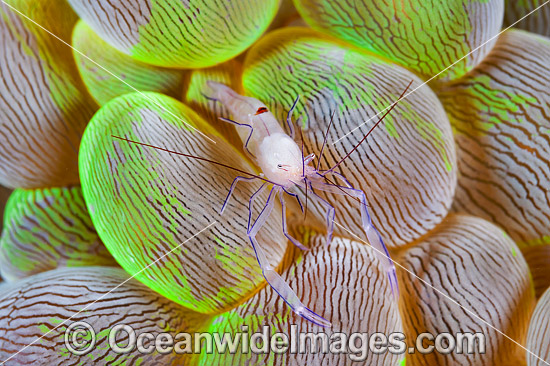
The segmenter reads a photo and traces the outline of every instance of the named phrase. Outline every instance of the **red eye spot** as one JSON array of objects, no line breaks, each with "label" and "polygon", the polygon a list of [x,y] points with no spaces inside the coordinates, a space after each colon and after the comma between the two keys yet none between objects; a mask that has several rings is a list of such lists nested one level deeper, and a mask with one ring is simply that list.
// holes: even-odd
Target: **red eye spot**
[{"label": "red eye spot", "polygon": [[258,108],[255,114],[256,115],[257,115],[268,112],[268,109],[265,107],[262,107]]}]

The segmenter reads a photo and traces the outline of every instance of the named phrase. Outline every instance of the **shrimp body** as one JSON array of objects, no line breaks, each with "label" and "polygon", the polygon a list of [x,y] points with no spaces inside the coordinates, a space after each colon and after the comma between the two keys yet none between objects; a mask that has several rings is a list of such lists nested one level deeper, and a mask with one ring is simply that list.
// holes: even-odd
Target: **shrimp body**
[{"label": "shrimp body", "polygon": [[308,166],[304,166],[301,149],[293,139],[285,133],[279,122],[263,103],[254,98],[242,96],[223,84],[209,81],[208,86],[214,91],[209,97],[220,101],[230,112],[235,121],[245,121],[251,131],[248,135],[243,134],[243,130],[238,131],[241,138],[253,156],[257,164],[267,179],[287,188],[292,188],[304,175],[311,175],[315,168]]},{"label": "shrimp body", "polygon": [[[217,82],[209,81],[208,85],[212,92],[208,94],[208,98],[217,100],[223,104],[228,110],[234,120],[250,126],[253,131],[250,139],[248,148],[254,155],[258,155],[258,143],[266,137],[279,133],[285,135],[285,132],[275,117],[268,109],[265,104],[254,98],[240,95],[225,85]],[[248,136],[242,133],[243,130],[238,129],[241,139],[245,140]]]},{"label": "shrimp body", "polygon": [[304,175],[310,175],[316,170],[312,167],[304,164],[301,150],[296,142],[286,134],[277,133],[266,137],[260,142],[256,159],[258,165],[266,177],[268,179],[288,189],[295,185],[302,180]]},{"label": "shrimp body", "polygon": [[[314,154],[304,157],[303,152],[294,139],[294,130],[291,119],[292,112],[298,100],[295,101],[287,116],[287,122],[291,135],[286,134],[278,121],[263,103],[254,98],[242,96],[223,84],[208,81],[210,92],[207,97],[222,102],[232,115],[232,119],[220,118],[223,120],[248,129],[248,133],[242,129],[238,129],[246,151],[251,155],[262,172],[265,182],[251,197],[249,203],[249,220],[247,234],[254,250],[265,279],[269,284],[298,315],[321,326],[331,326],[330,322],[307,308],[279,274],[271,267],[263,250],[256,239],[256,235],[268,218],[274,206],[276,197],[279,196],[282,209],[283,234],[295,245],[303,250],[310,250],[294,238],[287,232],[285,202],[283,197],[284,193],[296,198],[302,208],[299,196],[291,191],[295,186],[310,191],[313,198],[326,208],[327,244],[331,241],[334,224],[335,210],[333,206],[314,191],[318,190],[341,195],[346,194],[361,203],[360,207],[362,226],[371,245],[381,254],[380,258],[389,278],[392,291],[396,297],[398,292],[396,272],[388,251],[379,233],[372,224],[367,208],[365,193],[361,190],[353,188],[345,178],[334,170],[345,158],[332,168],[321,173],[314,167],[310,165],[314,158]],[[250,220],[253,205],[260,192],[266,188],[268,183],[272,184],[266,204],[255,221]],[[239,176],[233,181],[221,210],[223,212],[237,183],[242,180],[251,181],[258,178]],[[344,184],[339,185],[328,180],[327,175],[332,175]]]}]

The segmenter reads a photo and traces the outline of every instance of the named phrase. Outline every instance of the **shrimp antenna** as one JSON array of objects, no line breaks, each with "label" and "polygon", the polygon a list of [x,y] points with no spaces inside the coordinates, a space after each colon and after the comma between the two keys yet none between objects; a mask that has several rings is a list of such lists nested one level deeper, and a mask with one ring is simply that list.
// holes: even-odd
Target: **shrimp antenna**
[{"label": "shrimp antenna", "polygon": [[336,110],[335,109],[333,113],[332,113],[330,121],[326,131],[325,134],[321,150],[319,156],[316,168],[317,172],[319,170],[321,161],[323,154],[324,149],[327,141],[329,131],[333,122],[333,118],[336,112]]},{"label": "shrimp antenna", "polygon": [[307,178],[304,178],[305,188],[305,198],[306,196],[305,204],[304,219],[308,218],[307,217],[308,199],[308,191],[307,187],[308,183]]},{"label": "shrimp antenna", "polygon": [[217,165],[224,167],[228,169],[233,170],[238,172],[261,180],[275,185],[280,186],[280,185],[261,176],[230,166],[223,163],[212,160],[202,157],[192,155],[171,150],[153,145],[141,142],[136,141],[121,137],[113,135],[111,137],[131,143],[148,147],[167,152],[173,154],[180,155],[186,157],[208,162]]},{"label": "shrimp antenna", "polygon": [[325,174],[329,172],[332,171],[341,164],[360,146],[367,138],[370,134],[384,119],[393,109],[403,97],[404,95],[410,87],[414,80],[411,80],[405,89],[401,94],[399,98],[395,101],[382,117],[376,122],[356,146],[350,151],[338,162],[334,166],[328,170],[323,173]]},{"label": "shrimp antenna", "polygon": [[[287,115],[287,120],[286,120],[289,130],[291,137],[294,138],[295,136],[295,132],[294,127],[292,121],[292,115],[295,108],[299,100],[299,95],[298,95],[295,100],[292,106]],[[296,126],[299,127],[301,126]]]},{"label": "shrimp antenna", "polygon": [[305,195],[306,199],[305,201],[305,205],[304,220],[307,216],[308,200],[308,193],[307,188],[308,184],[307,183],[307,179],[305,176],[305,169],[304,148],[304,142],[303,135],[301,127],[300,126],[299,131],[300,131],[301,143],[302,164],[302,177],[304,178],[305,188]]}]

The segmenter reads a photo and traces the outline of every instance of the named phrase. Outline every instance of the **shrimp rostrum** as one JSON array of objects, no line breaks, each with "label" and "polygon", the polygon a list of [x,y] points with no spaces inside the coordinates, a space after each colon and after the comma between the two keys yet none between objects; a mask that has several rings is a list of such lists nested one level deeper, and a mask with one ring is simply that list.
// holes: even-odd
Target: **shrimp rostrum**
[{"label": "shrimp rostrum", "polygon": [[[297,200],[303,210],[303,206],[295,189],[299,188],[310,192],[310,197],[318,201],[326,210],[327,244],[331,241],[334,226],[335,208],[316,192],[322,191],[338,195],[348,195],[358,202],[361,215],[361,223],[368,241],[375,250],[389,279],[390,286],[394,297],[398,297],[398,286],[395,267],[379,232],[373,225],[368,211],[365,193],[361,190],[353,187],[348,180],[335,170],[367,137],[372,130],[379,124],[403,96],[410,84],[398,100],[387,111],[356,146],[343,158],[328,170],[319,170],[320,156],[316,167],[311,165],[315,157],[314,153],[304,157],[303,144],[301,148],[295,140],[295,131],[291,117],[298,100],[297,98],[287,115],[288,135],[275,117],[262,102],[254,98],[240,95],[225,85],[210,81],[207,86],[211,89],[204,95],[223,104],[232,115],[232,119],[220,118],[237,126],[239,134],[243,141],[245,150],[253,159],[262,172],[261,177],[237,176],[231,185],[221,209],[222,214],[238,182],[260,180],[264,182],[251,197],[249,203],[249,215],[247,235],[252,245],[265,280],[282,298],[296,314],[320,326],[329,327],[331,323],[305,306],[291,288],[269,263],[262,247],[255,237],[270,215],[278,196],[282,209],[282,229],[287,239],[303,251],[309,249],[288,233],[286,222],[285,194]],[[267,202],[255,220],[251,220],[253,205],[260,192],[269,189]],[[321,154],[326,142],[327,131]]]}]

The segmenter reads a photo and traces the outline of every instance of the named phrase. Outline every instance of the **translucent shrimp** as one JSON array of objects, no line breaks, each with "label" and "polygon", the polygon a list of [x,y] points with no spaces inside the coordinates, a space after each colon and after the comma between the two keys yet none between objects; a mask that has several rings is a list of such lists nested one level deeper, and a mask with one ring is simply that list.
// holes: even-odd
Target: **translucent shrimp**
[{"label": "translucent shrimp", "polygon": [[[327,244],[330,243],[333,231],[335,211],[333,206],[317,194],[316,190],[342,195],[347,195],[356,199],[360,205],[362,227],[370,244],[374,247],[389,278],[392,292],[398,298],[398,286],[395,267],[381,236],[373,225],[367,209],[366,197],[363,191],[355,188],[341,175],[334,171],[358,147],[399,101],[410,85],[405,90],[399,99],[371,129],[363,139],[342,159],[330,169],[320,172],[318,163],[316,168],[310,165],[316,156],[313,154],[304,157],[303,151],[294,140],[295,134],[291,118],[298,99],[294,103],[287,116],[287,124],[290,131],[289,137],[275,117],[262,102],[254,98],[242,96],[223,84],[210,81],[208,85],[210,89],[206,96],[225,105],[234,119],[221,118],[222,120],[235,124],[244,143],[244,148],[251,156],[262,171],[265,183],[252,195],[249,204],[249,220],[247,235],[253,247],[264,277],[269,284],[291,308],[298,315],[323,327],[331,326],[330,322],[306,307],[279,274],[271,267],[261,246],[255,236],[268,218],[275,204],[278,195],[282,206],[283,234],[296,246],[304,250],[309,249],[287,233],[284,193],[296,198],[302,208],[298,195],[290,192],[295,186],[310,191],[313,198],[318,200],[326,208]],[[251,210],[259,192],[266,188],[266,183],[271,185],[268,199],[256,220],[251,222]],[[238,182],[243,180],[252,181],[260,178],[239,176],[233,181],[221,210],[223,212]],[[329,175],[342,182],[342,185],[337,184],[327,178]]]}]

